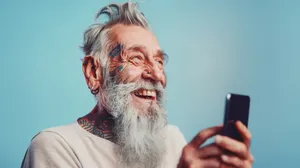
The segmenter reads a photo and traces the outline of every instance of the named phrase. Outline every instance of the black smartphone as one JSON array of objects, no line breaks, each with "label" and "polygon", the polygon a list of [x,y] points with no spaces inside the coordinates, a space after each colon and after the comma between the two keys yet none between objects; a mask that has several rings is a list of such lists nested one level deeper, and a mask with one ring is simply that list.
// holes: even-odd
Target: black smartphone
[{"label": "black smartphone", "polygon": [[225,108],[224,121],[224,126],[221,134],[237,140],[239,141],[243,141],[243,139],[236,127],[235,122],[237,121],[241,121],[247,128],[248,126],[249,111],[250,105],[250,97],[246,95],[242,95],[238,94],[228,93],[226,96]]}]

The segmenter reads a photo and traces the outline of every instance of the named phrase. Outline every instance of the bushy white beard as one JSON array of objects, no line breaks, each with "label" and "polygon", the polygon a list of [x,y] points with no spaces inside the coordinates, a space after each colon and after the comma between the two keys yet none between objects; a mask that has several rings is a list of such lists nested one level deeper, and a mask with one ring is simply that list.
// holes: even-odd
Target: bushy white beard
[{"label": "bushy white beard", "polygon": [[[106,83],[106,86],[99,95],[99,101],[104,108],[114,116],[115,120],[115,126],[113,130],[116,136],[116,142],[118,145],[116,152],[120,160],[121,167],[130,168],[158,168],[162,163],[165,152],[165,137],[164,128],[167,124],[166,113],[164,106],[165,98],[165,92],[160,83],[155,84],[144,81],[126,84],[116,84],[116,82],[111,81]],[[129,101],[130,93],[141,88],[157,91],[157,103],[151,104],[149,108],[145,111],[145,107],[139,106]]]}]

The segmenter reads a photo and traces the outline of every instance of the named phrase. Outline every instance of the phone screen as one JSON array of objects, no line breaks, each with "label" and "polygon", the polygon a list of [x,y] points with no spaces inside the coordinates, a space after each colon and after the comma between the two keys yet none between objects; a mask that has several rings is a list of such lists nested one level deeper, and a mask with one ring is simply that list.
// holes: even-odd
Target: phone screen
[{"label": "phone screen", "polygon": [[227,94],[226,99],[225,111],[224,120],[224,124],[223,135],[225,135],[234,139],[241,141],[243,141],[243,140],[240,134],[235,125],[236,120],[237,121],[241,121],[247,128],[248,126],[249,109],[250,105],[250,97],[246,95],[233,94],[231,94],[233,93]]}]

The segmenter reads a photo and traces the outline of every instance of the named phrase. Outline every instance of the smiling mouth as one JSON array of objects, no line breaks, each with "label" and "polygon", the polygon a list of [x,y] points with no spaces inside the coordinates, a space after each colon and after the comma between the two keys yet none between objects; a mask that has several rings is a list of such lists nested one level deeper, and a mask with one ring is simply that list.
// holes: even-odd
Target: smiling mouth
[{"label": "smiling mouth", "polygon": [[155,100],[156,98],[156,91],[154,90],[141,89],[137,90],[133,92],[135,96],[142,99],[151,100]]}]

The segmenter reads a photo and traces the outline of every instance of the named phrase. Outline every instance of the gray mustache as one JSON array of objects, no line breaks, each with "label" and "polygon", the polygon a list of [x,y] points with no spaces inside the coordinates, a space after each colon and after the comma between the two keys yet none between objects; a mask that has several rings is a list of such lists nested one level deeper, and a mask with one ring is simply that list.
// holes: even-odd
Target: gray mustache
[{"label": "gray mustache", "polygon": [[[120,84],[114,84],[113,86],[107,87],[107,91],[113,90],[117,90],[121,92],[123,93],[121,94],[127,95],[133,92],[133,91],[141,89],[154,90],[157,92],[158,96],[162,96],[165,92],[165,90],[160,82],[155,83],[148,81],[142,80],[137,81],[132,83]],[[106,90],[105,88],[104,90]]]}]

